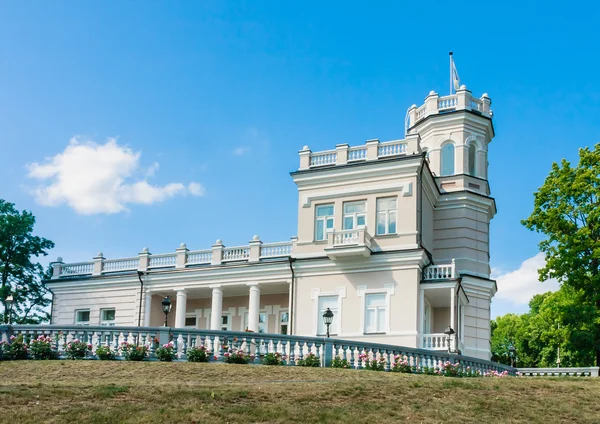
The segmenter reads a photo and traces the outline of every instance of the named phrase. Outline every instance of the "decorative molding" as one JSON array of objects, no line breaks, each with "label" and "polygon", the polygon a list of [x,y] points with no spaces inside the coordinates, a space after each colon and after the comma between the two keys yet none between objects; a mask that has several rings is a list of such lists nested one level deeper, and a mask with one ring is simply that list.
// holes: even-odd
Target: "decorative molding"
[{"label": "decorative molding", "polygon": [[322,200],[327,200],[341,198],[351,196],[358,196],[389,192],[392,191],[397,191],[401,192],[403,197],[407,197],[412,196],[413,190],[413,182],[407,182],[399,183],[395,182],[395,183],[382,186],[381,185],[376,188],[368,189],[361,189],[359,190],[351,188],[343,190],[335,190],[335,192],[330,192],[318,194],[306,195],[302,196],[302,207],[307,208],[311,206],[311,204]]}]

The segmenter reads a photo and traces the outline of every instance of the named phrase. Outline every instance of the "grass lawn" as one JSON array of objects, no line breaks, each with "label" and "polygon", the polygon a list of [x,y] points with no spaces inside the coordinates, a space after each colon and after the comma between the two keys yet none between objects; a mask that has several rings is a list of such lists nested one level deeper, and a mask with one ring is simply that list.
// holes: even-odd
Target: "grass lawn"
[{"label": "grass lawn", "polygon": [[330,423],[439,422],[486,423],[535,422],[600,422],[600,378],[490,378],[462,379],[365,371],[216,364],[144,362],[55,361],[0,362],[0,422],[17,424],[46,422],[67,423],[132,423],[189,422],[204,423],[297,422],[301,423],[324,422]]}]

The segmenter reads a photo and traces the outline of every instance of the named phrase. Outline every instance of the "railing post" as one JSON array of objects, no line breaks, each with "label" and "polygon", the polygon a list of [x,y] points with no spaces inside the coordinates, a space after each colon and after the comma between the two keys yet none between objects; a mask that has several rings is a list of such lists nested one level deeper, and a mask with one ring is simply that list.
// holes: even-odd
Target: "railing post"
[{"label": "railing post", "polygon": [[326,368],[330,367],[333,360],[333,351],[334,351],[333,347],[333,342],[331,339],[327,338],[324,342],[322,346],[323,346],[323,353],[321,359],[321,365]]},{"label": "railing post", "polygon": [[438,110],[438,102],[439,96],[433,89],[425,99],[425,117],[429,115],[436,114],[437,114]]},{"label": "railing post", "polygon": [[300,160],[300,164],[299,168],[300,170],[304,169],[308,169],[310,166],[310,156],[312,152],[311,151],[308,146],[304,146],[302,150],[300,151],[299,152]]},{"label": "railing post", "polygon": [[252,241],[249,242],[250,248],[250,253],[248,261],[251,262],[258,262],[260,258],[262,241],[260,241],[260,239],[258,235],[254,235]]},{"label": "railing post", "polygon": [[491,100],[486,92],[481,96],[480,100],[482,101],[482,113],[487,113],[488,115],[491,111],[490,107],[491,105]]},{"label": "railing post", "polygon": [[453,258],[451,262],[451,274],[450,278],[452,279],[456,278],[456,270],[455,259]]},{"label": "railing post", "polygon": [[366,142],[367,152],[366,159],[367,161],[374,160],[378,160],[379,140],[377,139],[373,139],[371,140],[367,140]]},{"label": "railing post", "polygon": [[598,377],[599,375],[599,373],[600,367],[590,367],[590,376],[593,377]]},{"label": "railing post", "polygon": [[53,268],[52,279],[56,279],[61,277],[60,276],[62,272],[62,265],[64,265],[62,257],[58,257],[56,261],[51,264]]},{"label": "railing post", "polygon": [[418,133],[414,133],[416,134],[408,134],[406,137],[407,144],[406,149],[406,153],[409,154],[414,154],[421,153],[421,149],[419,141],[420,137]]},{"label": "railing post", "polygon": [[459,89],[456,91],[457,101],[456,110],[471,110],[471,104],[470,100],[471,96],[471,91],[467,90],[466,85],[461,85]]},{"label": "railing post", "polygon": [[170,342],[170,332],[171,328],[169,327],[161,327],[159,331],[159,343],[161,346]]},{"label": "railing post", "polygon": [[347,144],[340,144],[336,145],[337,158],[336,165],[343,165],[347,164],[348,160],[348,155],[349,145]]},{"label": "railing post", "polygon": [[212,259],[211,264],[214,265],[220,265],[222,261],[223,257],[223,250],[224,246],[221,240],[217,239],[215,243],[212,247]]},{"label": "railing post", "polygon": [[185,243],[181,243],[179,248],[176,249],[176,268],[185,268],[187,261],[187,253],[188,251],[187,247]]},{"label": "railing post", "polygon": [[102,252],[98,252],[98,254],[93,259],[94,263],[93,268],[93,275],[101,275],[103,270],[103,265],[104,259],[103,254]]},{"label": "railing post", "polygon": [[417,118],[416,112],[418,108],[417,107],[414,103],[409,109],[408,111],[409,119],[408,127],[410,128],[414,126],[416,124]]},{"label": "railing post", "polygon": [[138,270],[141,271],[147,271],[149,264],[149,258],[150,254],[149,249],[146,247],[141,250],[143,251],[139,253],[139,259]]}]

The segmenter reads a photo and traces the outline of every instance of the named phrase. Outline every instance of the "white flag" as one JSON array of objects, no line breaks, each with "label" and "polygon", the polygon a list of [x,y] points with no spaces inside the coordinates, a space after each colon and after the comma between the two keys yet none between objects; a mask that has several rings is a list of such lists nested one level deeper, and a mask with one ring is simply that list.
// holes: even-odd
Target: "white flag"
[{"label": "white flag", "polygon": [[451,76],[453,83],[455,91],[459,89],[460,87],[460,80],[456,67],[455,63],[451,55],[452,67],[451,72]]}]

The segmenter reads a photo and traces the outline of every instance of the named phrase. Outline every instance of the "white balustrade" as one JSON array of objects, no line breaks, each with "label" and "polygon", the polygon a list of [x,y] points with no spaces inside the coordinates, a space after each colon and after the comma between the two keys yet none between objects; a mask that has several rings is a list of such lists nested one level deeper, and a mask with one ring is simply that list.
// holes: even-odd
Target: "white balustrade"
[{"label": "white balustrade", "polygon": [[149,261],[148,268],[167,267],[174,267],[176,264],[176,253],[168,254],[150,255],[149,257]]},{"label": "white balustrade", "polygon": [[558,367],[556,368],[518,368],[517,371],[521,376],[530,377],[559,376],[570,376],[599,377],[599,367]]},{"label": "white balustrade", "polygon": [[422,119],[426,117],[426,111],[427,113],[426,105],[424,104],[416,110],[416,117],[417,121]]},{"label": "white balustrade", "polygon": [[187,265],[210,264],[212,260],[212,250],[201,250],[197,251],[192,251],[188,252],[187,257]]},{"label": "white balustrade", "polygon": [[421,334],[422,342],[421,347],[425,349],[440,350],[446,350],[448,349],[446,337],[445,333],[434,333],[430,334]]},{"label": "white balustrade", "polygon": [[366,160],[367,156],[367,148],[363,146],[358,146],[360,147],[354,147],[349,149],[348,152],[348,162],[354,161],[365,160]]},{"label": "white balustrade", "polygon": [[452,279],[457,278],[456,273],[455,267],[455,263],[453,262],[449,264],[431,265],[425,268],[424,275],[424,280]]},{"label": "white balustrade", "polygon": [[482,100],[478,99],[475,98],[471,96],[469,100],[469,106],[471,110],[476,110],[480,112],[483,112],[483,104]]},{"label": "white balustrade", "polygon": [[291,242],[282,242],[278,243],[274,243],[264,244],[261,246],[261,250],[260,257],[263,258],[276,257],[287,256],[291,255],[293,243]]},{"label": "white balustrade", "polygon": [[83,275],[88,274],[92,274],[93,270],[94,264],[93,262],[84,262],[80,263],[67,264],[61,266],[61,275],[64,276]]},{"label": "white balustrade", "polygon": [[365,245],[371,248],[371,238],[365,228],[358,229],[337,231],[330,233],[332,238],[331,243],[333,247],[345,246],[350,245]]},{"label": "white balustrade", "polygon": [[223,262],[228,261],[247,260],[250,256],[250,246],[239,246],[237,247],[223,248]]},{"label": "white balustrade", "polygon": [[455,93],[455,95],[446,96],[438,98],[438,110],[441,111],[450,109],[454,109],[457,107],[458,103],[458,97]]},{"label": "white balustrade", "polygon": [[112,272],[121,271],[136,270],[139,264],[139,260],[138,256],[133,258],[115,259],[109,259],[104,261],[103,266],[103,272]]},{"label": "white balustrade", "polygon": [[325,151],[311,154],[310,157],[310,166],[316,167],[321,166],[336,164],[337,158],[337,153],[334,149],[329,151]]},{"label": "white balustrade", "polygon": [[392,141],[390,142],[380,143],[378,150],[378,157],[382,157],[393,156],[402,154],[406,154],[407,150],[407,141]]}]

